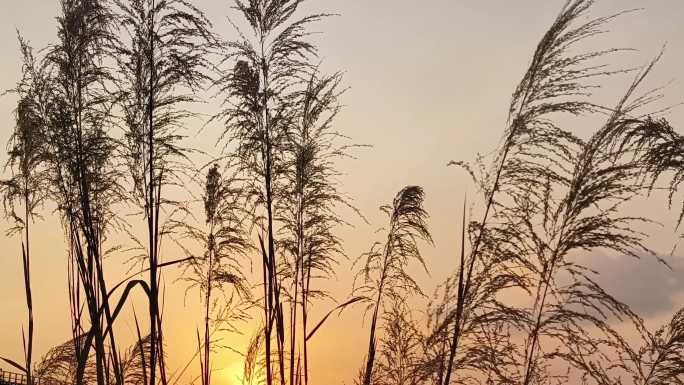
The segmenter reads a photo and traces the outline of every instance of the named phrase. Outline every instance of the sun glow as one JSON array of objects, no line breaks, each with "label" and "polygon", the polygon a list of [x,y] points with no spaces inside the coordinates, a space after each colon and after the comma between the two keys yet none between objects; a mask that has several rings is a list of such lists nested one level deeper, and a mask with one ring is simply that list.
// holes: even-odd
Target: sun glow
[{"label": "sun glow", "polygon": [[241,360],[234,359],[233,361],[221,369],[217,371],[218,383],[220,385],[242,385],[244,384],[242,380],[243,376],[243,364]]}]

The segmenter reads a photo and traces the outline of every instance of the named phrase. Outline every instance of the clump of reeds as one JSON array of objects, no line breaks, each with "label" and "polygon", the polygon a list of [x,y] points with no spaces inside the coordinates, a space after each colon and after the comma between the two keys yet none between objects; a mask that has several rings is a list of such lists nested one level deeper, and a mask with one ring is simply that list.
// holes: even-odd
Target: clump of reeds
[{"label": "clump of reeds", "polygon": [[363,264],[356,276],[360,283],[354,290],[356,294],[365,297],[367,304],[366,310],[371,312],[369,344],[365,367],[363,371],[363,384],[368,385],[372,383],[376,355],[378,348],[378,338],[376,334],[382,314],[381,312],[385,303],[393,301],[399,301],[409,294],[422,294],[420,287],[408,273],[407,268],[411,262],[418,262],[427,272],[427,268],[419,249],[418,242],[423,241],[431,243],[432,239],[427,226],[427,212],[423,209],[424,193],[420,186],[407,186],[398,192],[392,203],[381,207],[381,211],[387,215],[389,221],[387,231],[386,240],[382,243],[376,242],[369,251],[363,254],[360,258]]},{"label": "clump of reeds", "polygon": [[[340,92],[341,74],[323,75],[314,70],[309,76],[304,89],[296,95],[294,107],[296,114],[287,142],[283,182],[284,198],[278,203],[277,216],[280,227],[278,245],[284,252],[284,263],[283,279],[287,284],[290,305],[289,324],[290,339],[289,344],[289,383],[302,382],[295,374],[300,373],[304,385],[308,384],[309,368],[308,343],[313,334],[310,323],[309,314],[315,300],[327,298],[328,294],[318,288],[318,281],[335,276],[335,268],[339,258],[344,256],[341,240],[335,235],[335,227],[347,224],[340,216],[336,210],[341,206],[357,211],[351,204],[349,198],[342,193],[336,179],[340,174],[335,168],[336,159],[349,156],[347,151],[354,146],[337,144],[344,137],[333,128],[334,120],[340,108],[338,99]],[[351,303],[347,302],[334,310],[340,310]],[[322,326],[320,321],[315,328]]]},{"label": "clump of reeds", "polygon": [[[114,319],[103,263],[107,250],[104,246],[109,231],[116,225],[117,217],[112,208],[123,199],[121,182],[115,159],[116,144],[112,134],[111,107],[113,103],[107,86],[111,79],[110,69],[105,65],[113,39],[113,14],[106,3],[96,0],[61,0],[61,14],[58,18],[58,41],[52,45],[46,59],[51,67],[51,91],[50,120],[46,127],[47,147],[51,192],[61,216],[70,253],[70,295],[74,338],[79,366],[75,382],[81,385],[90,348],[94,348],[97,384],[122,383],[119,356],[113,327]],[[84,326],[81,316],[81,292],[84,296],[85,310],[89,324]]]},{"label": "clump of reeds", "polygon": [[[529,384],[547,381],[550,362],[557,359],[570,361],[573,355],[591,356],[593,367],[609,368],[606,351],[625,346],[626,342],[611,326],[610,316],[629,319],[642,331],[641,321],[627,306],[616,300],[596,283],[592,272],[572,259],[574,252],[603,249],[634,256],[646,250],[642,243],[644,235],[634,230],[634,223],[646,220],[621,215],[622,205],[642,193],[640,164],[624,150],[615,146],[615,137],[635,109],[644,105],[649,99],[632,97],[636,88],[651,68],[647,67],[636,79],[615,107],[600,107],[589,98],[595,83],[591,81],[626,71],[612,71],[595,61],[618,49],[576,54],[575,46],[586,39],[603,32],[604,25],[618,15],[594,18],[582,23],[577,22],[593,6],[593,1],[568,1],[537,47],[531,65],[514,93],[503,144],[491,170],[481,167],[482,173],[476,180],[484,193],[485,207],[483,220],[471,225],[472,245],[469,258],[461,258],[453,323],[453,334],[443,384],[450,383],[453,362],[468,363],[469,349],[460,346],[468,320],[476,320],[485,314],[483,329],[490,328],[505,338],[496,343],[502,354],[482,356],[506,358],[494,366],[491,360],[485,372],[488,378]],[[566,114],[582,117],[601,112],[607,113],[606,122],[587,140],[556,122],[558,114]],[[494,311],[487,314],[480,306],[469,308],[465,305],[474,287],[502,281],[508,282],[484,293],[479,302],[489,297]],[[530,295],[531,308],[517,308],[498,302],[497,294],[508,287]],[[509,329],[526,336],[519,352],[510,341]],[[499,270],[503,275],[488,275],[492,268]],[[553,348],[540,348],[546,340]]]},{"label": "clump of reeds", "polygon": [[210,23],[202,11],[186,1],[118,0],[116,4],[118,9],[117,19],[128,35],[116,40],[115,53],[121,79],[118,85],[120,92],[118,103],[123,113],[123,124],[125,128],[124,155],[134,193],[129,199],[142,211],[147,229],[147,240],[143,242],[136,239],[149,272],[149,313],[150,337],[152,346],[149,369],[151,383],[156,384],[157,368],[163,385],[168,382],[164,363],[162,323],[159,300],[161,273],[159,269],[162,240],[173,226],[164,213],[173,212],[178,203],[167,197],[169,188],[185,186],[189,149],[182,145],[186,120],[194,115],[185,109],[187,104],[198,101],[198,94],[209,79],[207,72],[211,66],[208,55],[215,42]]},{"label": "clump of reeds", "polygon": [[[334,172],[329,160],[340,153],[330,147],[329,136],[335,136],[329,126],[338,108],[336,104],[338,76],[320,77],[311,61],[316,55],[316,47],[308,41],[307,25],[325,18],[325,14],[313,14],[297,19],[295,15],[302,0],[285,2],[271,0],[237,1],[235,7],[251,29],[247,35],[238,29],[239,38],[226,44],[225,61],[234,66],[217,80],[216,86],[224,108],[213,118],[224,123],[222,139],[236,146],[234,157],[238,159],[237,168],[245,181],[244,189],[254,208],[252,220],[258,230],[263,274],[263,288],[265,380],[270,385],[277,378],[281,384],[308,381],[308,356],[303,352],[303,370],[295,364],[297,331],[297,310],[300,306],[304,317],[312,297],[311,282],[318,272],[329,272],[331,259],[339,250],[339,244],[330,227],[341,221],[331,212],[332,206],[344,200],[330,179]],[[304,328],[302,334],[304,350],[309,333]],[[290,301],[290,320],[286,320],[286,303]],[[278,240],[279,227],[283,238]]]}]

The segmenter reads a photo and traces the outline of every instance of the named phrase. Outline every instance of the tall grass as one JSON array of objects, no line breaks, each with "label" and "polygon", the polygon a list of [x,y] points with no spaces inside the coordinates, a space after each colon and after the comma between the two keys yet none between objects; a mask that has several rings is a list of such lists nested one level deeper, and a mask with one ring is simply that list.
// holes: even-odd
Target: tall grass
[{"label": "tall grass", "polygon": [[409,263],[416,261],[427,271],[427,267],[419,249],[418,241],[433,242],[426,223],[428,215],[423,207],[424,195],[423,189],[418,186],[407,186],[398,192],[391,204],[382,206],[381,210],[388,218],[388,225],[385,243],[376,242],[368,252],[364,253],[361,257],[363,264],[357,275],[360,285],[354,289],[356,293],[366,298],[367,306],[367,311],[371,311],[370,332],[368,350],[365,367],[363,371],[363,385],[369,385],[373,382],[374,370],[378,341],[377,332],[382,310],[386,301],[401,301],[407,294],[422,294],[420,287],[407,271]]},{"label": "tall grass", "polygon": [[46,95],[44,86],[45,68],[36,62],[32,49],[20,35],[19,42],[23,61],[22,68],[22,77],[13,92],[20,98],[15,111],[16,124],[7,147],[8,159],[6,166],[13,173],[10,179],[2,181],[3,208],[14,225],[8,230],[8,235],[21,234],[22,265],[27,313],[27,330],[22,329],[22,339],[24,354],[23,370],[26,374],[28,385],[33,385],[33,371],[34,319],[30,264],[31,260],[30,224],[39,215],[38,210],[47,198],[45,142],[44,122],[45,116],[44,112]]},{"label": "tall grass", "polygon": [[[93,341],[98,384],[122,383],[119,355],[113,328],[114,319],[110,303],[103,263],[107,250],[103,245],[111,228],[116,224],[116,216],[112,209],[122,198],[120,176],[115,166],[115,142],[111,130],[111,102],[106,85],[111,76],[109,69],[103,64],[113,40],[112,28],[113,14],[104,2],[93,0],[61,0],[61,14],[58,18],[58,41],[52,47],[46,58],[54,69],[50,115],[51,120],[47,126],[48,148],[52,191],[61,215],[72,259],[73,272],[71,285],[74,326],[73,333],[80,365],[76,383],[81,384],[86,361]],[[79,294],[82,288],[90,324],[85,327],[81,321]]]},{"label": "tall grass", "polygon": [[[469,171],[482,194],[483,211],[479,220],[470,220],[464,201],[456,273],[445,278],[421,319],[412,308],[425,295],[410,271],[415,265],[428,271],[420,247],[432,243],[422,187],[406,186],[382,210],[388,221],[383,240],[361,255],[351,298],[322,312],[323,318],[311,320],[330,296],[323,282],[335,276],[346,254],[336,229],[349,223],[337,212],[341,208],[359,214],[340,184],[337,162],[355,148],[335,126],[343,90],[341,73],[325,74],[317,63],[317,49],[310,41],[310,24],[326,19],[327,14],[298,15],[304,0],[234,0],[236,38],[221,42],[203,11],[184,0],[61,0],[56,41],[39,58],[21,37],[22,72],[14,93],[18,98],[8,150],[10,178],[2,181],[3,204],[13,233],[21,235],[23,272],[28,319],[23,339],[24,363],[3,359],[26,374],[29,384],[176,385],[186,369],[168,375],[163,328],[163,268],[182,263],[188,290],[197,288],[201,298],[201,327],[196,332],[201,385],[211,385],[219,331],[241,333],[256,306],[260,322],[244,354],[244,383],[308,385],[318,360],[309,343],[334,313],[362,302],[371,318],[367,352],[357,380],[361,385],[544,384],[577,381],[590,384],[680,385],[684,380],[684,317],[681,311],[657,331],[649,330],[639,315],[600,286],[596,273],[578,255],[596,250],[635,257],[650,253],[638,225],[650,219],[627,216],[625,206],[666,182],[672,202],[684,177],[684,138],[666,120],[643,113],[659,92],[637,93],[661,56],[638,71],[611,68],[603,62],[621,50],[583,51],[583,43],[605,32],[609,22],[623,13],[591,18],[592,0],[568,0],[540,41],[510,103],[503,140],[490,164],[453,162]],[[68,283],[73,338],[34,360],[31,225],[47,201],[55,203],[68,245]],[[198,176],[192,163],[195,151],[184,144],[188,122],[196,116],[190,109],[211,83],[222,106],[209,122],[220,124],[221,157],[203,168],[201,200],[183,199]],[[142,328],[135,313],[135,343],[122,351],[116,321],[136,288],[144,291],[149,319]],[[632,72],[636,76],[613,106],[599,105],[591,92],[606,79]],[[108,256],[134,249],[142,269],[111,286]],[[252,254],[258,258],[261,295],[254,297],[245,264]],[[145,227],[142,241],[122,212],[132,206]],[[172,239],[186,258],[170,261],[163,240]],[[595,125],[598,116],[602,122],[583,138],[567,124]],[[130,234],[130,248],[110,244],[114,234]],[[615,325],[619,322],[642,339],[634,343]]]},{"label": "tall grass", "polygon": [[200,359],[202,385],[210,385],[212,362],[210,358],[213,342],[210,337],[216,329],[235,331],[236,326],[232,323],[246,319],[245,306],[251,303],[250,289],[244,273],[244,260],[251,249],[249,239],[245,233],[241,191],[235,184],[234,178],[223,176],[215,164],[208,169],[202,201],[204,208],[206,226],[198,227],[188,224],[187,219],[191,218],[191,211],[185,220],[179,221],[177,225],[186,239],[200,245],[202,252],[198,254],[187,251],[193,257],[186,262],[186,273],[184,279],[188,281],[191,287],[198,287],[203,298],[204,316],[202,340],[197,342],[202,351]]},{"label": "tall grass", "polygon": [[416,366],[420,363],[420,350],[421,336],[415,325],[405,299],[399,298],[387,306],[388,310],[383,314],[384,328],[384,333],[379,341],[378,360],[374,384],[416,385],[422,383],[422,379]]},{"label": "tall grass", "polygon": [[208,79],[207,70],[210,66],[207,57],[210,47],[214,42],[210,23],[204,14],[190,3],[182,1],[120,0],[116,2],[119,13],[118,19],[129,35],[117,41],[116,57],[122,77],[120,102],[123,113],[125,131],[124,152],[134,193],[131,200],[142,210],[147,228],[147,242],[136,241],[144,253],[149,272],[149,312],[151,353],[150,360],[150,384],[156,384],[157,368],[163,384],[167,385],[167,375],[164,363],[162,323],[159,301],[161,274],[159,269],[162,239],[168,232],[163,213],[166,209],[170,211],[178,204],[166,196],[169,187],[184,185],[188,149],[182,146],[184,123],[192,114],[184,109],[184,105],[198,100],[197,94]]},{"label": "tall grass", "polygon": [[[610,141],[604,138],[622,112],[619,105],[603,129],[587,142],[555,122],[560,113],[580,117],[612,109],[601,107],[589,98],[597,80],[625,71],[609,69],[596,60],[620,50],[614,49],[578,53],[576,46],[585,40],[604,32],[605,24],[619,15],[591,18],[579,23],[595,2],[583,0],[567,1],[556,19],[537,46],[529,68],[514,93],[503,143],[493,168],[476,181],[483,190],[486,204],[482,220],[471,228],[475,233],[469,259],[460,267],[452,342],[443,384],[449,384],[465,321],[465,303],[475,282],[473,275],[480,265],[486,266],[484,255],[490,253],[509,269],[505,276],[509,282],[489,293],[494,301],[499,290],[513,285],[533,294],[534,307],[524,356],[525,368],[520,381],[527,385],[535,375],[537,349],[542,325],[547,323],[543,315],[551,283],[560,265],[574,269],[560,261],[572,250],[604,247],[631,253],[633,247],[640,248],[639,234],[624,232],[623,225],[631,219],[618,217],[616,202],[631,199],[640,189],[629,184],[637,177],[633,163],[615,164],[619,154],[611,153]],[[528,318],[515,309],[503,305],[499,317],[511,320]],[[595,215],[588,215],[589,207],[607,207]],[[531,276],[520,274],[520,268],[531,271]],[[518,328],[522,321],[512,321]]]},{"label": "tall grass", "polygon": [[[286,177],[291,148],[290,133],[302,118],[301,126],[315,134],[314,126],[319,115],[334,107],[334,101],[316,100],[317,95],[309,98],[310,105],[302,104],[300,96],[308,97],[302,89],[303,80],[312,76],[315,68],[309,61],[316,56],[316,49],[308,40],[307,25],[325,18],[324,14],[315,14],[296,19],[295,14],[302,1],[257,0],[248,2],[236,0],[234,6],[250,30],[246,35],[235,25],[239,38],[227,43],[224,61],[235,65],[216,82],[224,109],[213,118],[223,122],[225,127],[222,138],[237,146],[234,156],[239,160],[238,169],[247,181],[245,188],[255,209],[253,221],[259,232],[263,278],[264,344],[266,380],[269,385],[277,378],[281,384],[296,380],[294,364],[287,365],[287,359],[294,360],[295,319],[297,298],[293,298],[291,321],[288,327],[284,309],[287,293],[285,282],[286,272],[281,270],[285,259],[280,253],[277,236],[279,215],[278,211],[287,192],[300,196],[305,192],[293,185],[293,191],[286,191],[282,186]],[[295,254],[295,289],[299,290],[299,280],[305,278],[301,271],[303,265],[302,250]],[[297,233],[297,219],[289,229]],[[287,207],[296,212],[305,213],[295,207]],[[326,243],[333,239],[324,234]],[[287,357],[287,343],[292,345]],[[297,243],[304,241],[301,232]],[[289,330],[291,334],[290,341],[285,337]],[[315,205],[328,205],[324,202]]]},{"label": "tall grass", "polygon": [[[341,73],[326,76],[315,71],[310,74],[305,87],[295,99],[295,123],[290,131],[286,153],[284,184],[285,193],[278,207],[279,237],[279,246],[286,254],[285,271],[289,292],[290,311],[289,328],[290,332],[289,351],[289,380],[291,384],[300,383],[308,384],[310,365],[308,351],[309,340],[313,337],[309,315],[315,300],[324,299],[330,295],[317,287],[319,280],[328,279],[335,276],[335,268],[339,258],[344,256],[341,241],[335,234],[335,227],[347,224],[336,212],[339,205],[359,213],[351,204],[349,198],[342,193],[336,179],[340,174],[335,168],[336,159],[349,156],[347,151],[354,146],[337,144],[343,137],[333,127],[334,120],[340,108],[338,100],[340,91]],[[301,308],[301,321],[297,318]],[[334,310],[344,309],[345,305]],[[316,329],[323,324],[318,322]],[[296,330],[301,327],[301,334]]]}]

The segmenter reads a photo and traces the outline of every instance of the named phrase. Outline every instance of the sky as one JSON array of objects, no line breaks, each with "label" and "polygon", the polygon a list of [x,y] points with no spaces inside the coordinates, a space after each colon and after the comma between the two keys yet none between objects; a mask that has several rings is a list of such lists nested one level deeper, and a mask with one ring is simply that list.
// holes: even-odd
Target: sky
[{"label": "sky", "polygon": [[[335,126],[356,143],[373,145],[339,164],[345,191],[354,198],[354,203],[369,220],[369,225],[347,212],[352,227],[339,229],[349,260],[341,262],[337,278],[326,285],[340,302],[349,295],[352,283],[351,262],[378,238],[374,231],[384,223],[378,208],[408,183],[424,186],[435,246],[423,248],[430,272],[414,267],[412,271],[427,294],[456,268],[457,237],[463,197],[475,197],[475,188],[463,172],[446,166],[450,160],[472,160],[478,154],[495,150],[505,126],[510,95],[529,64],[535,46],[566,0],[309,0],[302,11],[339,13],[314,27],[324,71],[342,70],[347,91],[342,98],[344,106]],[[628,67],[646,64],[665,47],[665,54],[647,82],[649,87],[666,86],[664,104],[673,105],[684,102],[684,3],[680,0],[599,0],[591,13],[596,16],[642,7],[610,24],[610,33],[597,39],[598,46],[628,47],[637,49],[613,59],[615,65]],[[589,263],[601,271],[601,283],[654,324],[660,323],[680,307],[684,298],[684,261],[671,257],[672,272],[647,257],[639,260],[613,256],[592,257]],[[33,268],[37,355],[70,337],[66,289],[66,255],[61,229],[48,211],[45,219],[34,226]],[[332,318],[312,343],[317,362],[312,362],[312,384],[350,384],[362,362],[369,328],[361,309],[352,309]],[[16,29],[36,47],[44,47],[55,39],[58,0],[2,0],[0,7],[0,90],[12,88],[20,72]],[[21,358],[21,328],[25,314],[18,238],[0,236],[0,355]],[[166,274],[165,334],[171,346],[169,365],[179,369],[191,358],[195,343],[195,329],[201,320],[196,292],[188,291],[175,270]],[[629,209],[636,215],[649,215],[662,223],[643,226],[650,235],[647,245],[664,255],[671,250],[678,236],[674,228],[677,212],[668,210],[663,194],[638,201]],[[219,34],[228,39],[236,37],[226,17],[237,18],[228,0],[193,0],[193,4],[206,11]],[[233,378],[241,369],[241,360],[226,349],[214,360],[218,385],[237,385]],[[214,143],[220,127],[209,125],[201,136],[195,134],[204,122],[197,120],[187,122],[192,141],[205,151],[216,153]],[[0,97],[0,142],[7,142],[13,126],[12,113],[15,100],[11,95]],[[614,101],[632,78],[626,77],[597,92],[599,97]],[[242,351],[251,332],[247,324],[244,336],[225,336],[223,343]],[[669,117],[674,127],[684,125],[684,107],[675,108]],[[126,274],[119,258],[108,262],[114,277]],[[134,335],[131,319],[123,320],[119,335]],[[197,108],[205,114],[215,113],[216,103],[211,100]],[[319,305],[319,313],[334,305],[330,302]]]}]

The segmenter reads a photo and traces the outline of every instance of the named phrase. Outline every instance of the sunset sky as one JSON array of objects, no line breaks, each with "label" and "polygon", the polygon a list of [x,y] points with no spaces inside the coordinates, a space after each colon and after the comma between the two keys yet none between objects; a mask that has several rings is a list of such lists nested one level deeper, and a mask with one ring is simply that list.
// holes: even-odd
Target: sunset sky
[{"label": "sunset sky", "polygon": [[[415,265],[412,271],[428,295],[455,269],[463,196],[476,201],[476,189],[465,173],[446,164],[451,160],[473,160],[477,154],[495,151],[505,126],[511,94],[527,68],[536,45],[566,0],[309,0],[302,10],[340,14],[314,26],[324,71],[342,70],[347,91],[341,99],[345,106],[336,123],[337,129],[357,143],[373,146],[355,151],[356,158],[340,162],[343,186],[370,224],[347,212],[342,213],[355,226],[338,230],[350,260],[340,260],[337,278],[325,285],[339,302],[348,297],[353,284],[352,262],[380,236],[374,232],[385,223],[377,208],[408,183],[424,186],[435,247],[423,246],[430,274]],[[616,67],[631,67],[646,64],[665,47],[665,54],[646,84],[650,87],[666,86],[663,106],[684,102],[684,0],[600,0],[591,13],[596,16],[634,8],[645,9],[623,16],[610,25],[611,32],[594,40],[597,47],[630,47],[638,50],[611,57]],[[600,280],[611,293],[631,305],[653,325],[658,325],[684,304],[684,261],[676,251],[670,260],[673,272],[645,256],[642,260],[599,254],[584,257],[602,273]],[[48,205],[44,219],[33,228],[33,276],[37,357],[71,337],[66,281],[66,250],[58,221]],[[333,317],[313,340],[312,384],[350,384],[362,363],[367,343],[368,325],[361,308],[353,308]],[[58,0],[1,0],[0,15],[0,91],[14,87],[20,70],[16,29],[38,49],[55,40]],[[0,355],[21,360],[21,327],[26,317],[18,237],[0,237]],[[196,347],[195,329],[202,324],[197,291],[187,291],[176,270],[165,272],[165,339],[170,348],[168,365],[179,371],[191,358]],[[669,254],[678,237],[674,226],[679,206],[668,212],[665,194],[656,193],[631,207],[630,214],[648,216],[662,223],[642,226],[651,235],[647,244],[661,254]],[[216,32],[228,40],[236,35],[225,17],[238,18],[229,0],[193,0],[212,20]],[[214,359],[216,385],[237,385],[243,364],[239,356],[224,348]],[[209,153],[218,154],[214,145],[222,127],[210,125],[197,135],[204,122],[201,118],[187,122],[191,143]],[[13,127],[14,95],[0,96],[0,143],[6,143]],[[599,100],[611,104],[624,91],[632,75],[626,75],[597,92]],[[222,343],[242,352],[258,321],[239,325],[244,334],[223,336]],[[109,282],[116,282],[126,275],[125,254],[109,258]],[[131,344],[136,333],[130,316],[119,323],[118,336]],[[674,127],[684,126],[684,107],[676,107],[669,116]],[[217,102],[210,100],[196,110],[208,115],[216,112]],[[335,303],[323,301],[311,317],[316,320]],[[168,246],[163,257],[168,260],[183,257],[179,249]],[[199,365],[194,361],[183,378],[195,378]],[[145,311],[139,297],[135,308]],[[422,310],[425,301],[417,301],[417,310]],[[576,128],[581,133],[596,128]],[[479,206],[474,205],[472,213],[477,216]]]}]

